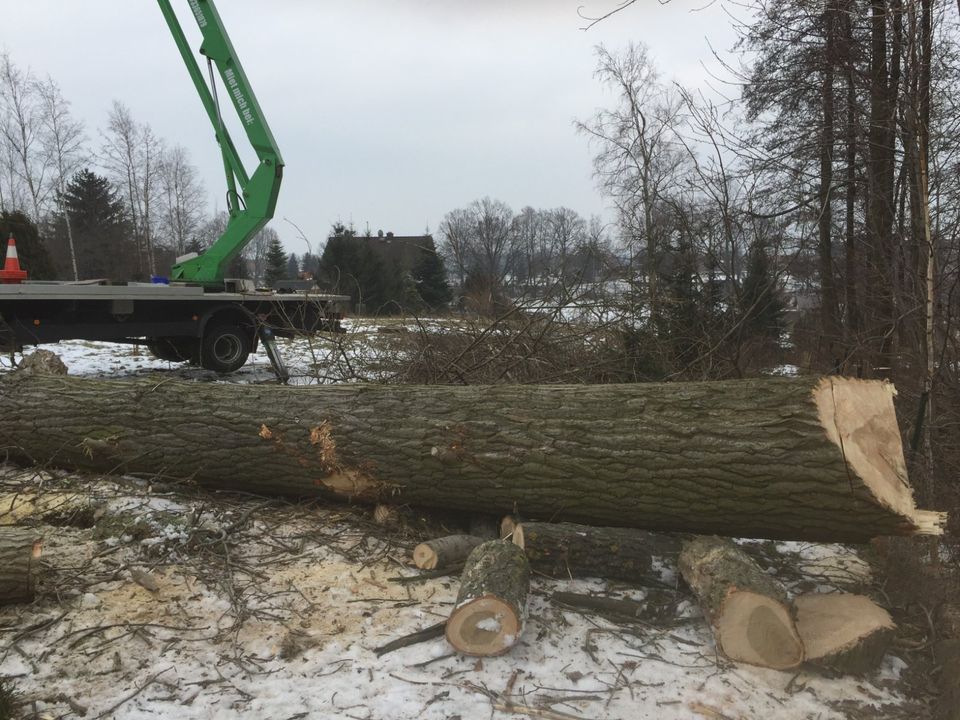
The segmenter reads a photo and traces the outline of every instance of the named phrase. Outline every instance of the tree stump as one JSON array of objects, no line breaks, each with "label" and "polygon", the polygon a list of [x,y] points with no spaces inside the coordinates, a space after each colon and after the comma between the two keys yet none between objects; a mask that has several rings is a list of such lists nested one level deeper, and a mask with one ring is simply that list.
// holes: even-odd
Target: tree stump
[{"label": "tree stump", "polygon": [[37,571],[42,550],[42,538],[35,530],[4,527],[0,527],[0,604],[10,604],[30,601],[34,598]]},{"label": "tree stump", "polygon": [[718,649],[731,660],[781,670],[797,667],[804,659],[803,645],[796,628],[792,609],[782,585],[766,573],[736,545],[728,541],[710,537],[699,537],[685,544],[679,558],[679,565],[683,578],[695,593],[706,618],[712,626]]},{"label": "tree stump", "polygon": [[446,638],[459,653],[476,656],[495,656],[504,654],[520,639],[525,621],[527,596],[529,591],[530,571],[526,556],[520,548],[508,542],[495,540],[485,542],[474,549],[468,558],[461,576],[461,584],[455,607],[446,624]]}]

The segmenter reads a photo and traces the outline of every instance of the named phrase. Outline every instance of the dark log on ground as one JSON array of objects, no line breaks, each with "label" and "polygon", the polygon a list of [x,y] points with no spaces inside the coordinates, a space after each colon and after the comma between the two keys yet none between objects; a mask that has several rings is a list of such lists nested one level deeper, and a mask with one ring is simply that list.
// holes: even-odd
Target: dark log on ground
[{"label": "dark log on ground", "polygon": [[643,603],[628,599],[622,599],[565,592],[555,592],[551,598],[554,602],[576,608],[590,610],[602,614],[608,614],[635,620],[641,618],[647,610]]},{"label": "dark log on ground", "polygon": [[509,542],[495,540],[483,543],[472,551],[461,575],[461,584],[455,607],[446,624],[446,636],[449,643],[460,653],[476,656],[493,656],[505,654],[519,639],[522,633],[526,614],[526,603],[529,590],[530,572],[526,557],[521,549]]},{"label": "dark log on ground", "polygon": [[676,537],[627,528],[593,527],[569,523],[537,523],[525,522],[516,526],[511,534],[513,543],[524,549],[533,571],[556,579],[587,577],[594,577],[640,583],[655,576],[652,570],[653,555],[676,558],[680,551],[680,540]]},{"label": "dark log on ground", "polygon": [[684,579],[697,596],[703,612],[713,629],[718,649],[732,660],[780,670],[797,667],[804,659],[803,645],[795,627],[793,612],[782,585],[764,572],[758,565],[733,543],[718,538],[700,537],[685,544],[679,559],[679,566]]},{"label": "dark log on ground", "polygon": [[0,605],[32,601],[34,596],[37,572],[42,549],[41,537],[35,530],[3,527],[0,531]]},{"label": "dark log on ground", "polygon": [[428,541],[415,546],[413,553],[413,560],[417,568],[425,570],[444,569],[459,565],[463,565],[474,548],[486,541],[484,538],[467,535],[453,535]]},{"label": "dark log on ground", "polygon": [[796,627],[804,646],[807,663],[842,673],[864,674],[877,668],[885,655],[895,630],[895,625],[888,613],[865,596],[843,593],[821,594],[812,593],[798,596],[794,601],[796,612]]},{"label": "dark log on ground", "polygon": [[497,514],[517,511],[532,519],[754,537],[858,541],[884,534],[938,534],[945,516],[916,510],[909,487],[889,384],[836,378],[800,378],[701,383],[588,386],[333,386],[310,388],[172,382],[168,380],[107,381],[13,373],[0,380],[0,437],[5,448],[28,460],[99,471],[160,473],[193,480],[208,487],[297,496],[318,495],[369,503],[383,502]]}]

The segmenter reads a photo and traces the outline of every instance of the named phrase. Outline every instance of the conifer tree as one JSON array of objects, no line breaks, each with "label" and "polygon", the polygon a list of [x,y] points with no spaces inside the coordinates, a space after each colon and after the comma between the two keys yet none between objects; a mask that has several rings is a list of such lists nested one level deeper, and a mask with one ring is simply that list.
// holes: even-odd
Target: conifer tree
[{"label": "conifer tree", "polygon": [[264,280],[266,285],[271,287],[280,280],[284,279],[287,268],[287,255],[278,237],[274,236],[271,240],[266,259],[267,261]]}]

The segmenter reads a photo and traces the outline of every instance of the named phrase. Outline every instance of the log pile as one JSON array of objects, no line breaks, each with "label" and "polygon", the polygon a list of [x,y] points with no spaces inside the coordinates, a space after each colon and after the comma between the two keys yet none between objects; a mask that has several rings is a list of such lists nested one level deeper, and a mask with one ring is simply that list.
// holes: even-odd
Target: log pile
[{"label": "log pile", "polygon": [[498,387],[331,386],[300,388],[138,380],[121,382],[14,373],[0,379],[0,434],[11,451],[34,461],[97,471],[153,473],[164,470],[206,486],[268,495],[321,496],[354,502],[403,504],[477,513],[520,513],[532,519],[741,537],[860,542],[884,534],[940,534],[945,516],[916,509],[908,482],[889,383],[834,378],[801,378],[679,384]]}]

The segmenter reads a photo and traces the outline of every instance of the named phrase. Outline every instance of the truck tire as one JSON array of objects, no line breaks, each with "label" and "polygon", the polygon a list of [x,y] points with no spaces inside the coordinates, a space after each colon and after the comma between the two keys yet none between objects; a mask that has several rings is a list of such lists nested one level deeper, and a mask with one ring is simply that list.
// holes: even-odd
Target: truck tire
[{"label": "truck tire", "polygon": [[247,328],[230,324],[218,324],[206,329],[201,343],[200,354],[200,364],[202,368],[221,373],[231,373],[242,367],[246,362],[252,348],[252,332]]},{"label": "truck tire", "polygon": [[188,337],[160,337],[147,339],[147,347],[156,358],[171,362],[187,362],[194,361],[198,342],[196,338]]}]

